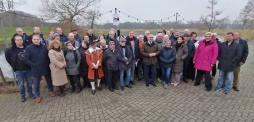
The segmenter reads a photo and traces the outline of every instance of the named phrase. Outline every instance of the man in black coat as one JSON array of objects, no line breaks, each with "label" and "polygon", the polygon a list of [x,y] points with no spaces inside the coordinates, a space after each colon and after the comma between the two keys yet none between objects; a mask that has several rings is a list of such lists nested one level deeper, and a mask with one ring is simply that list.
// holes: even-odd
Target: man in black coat
[{"label": "man in black coat", "polygon": [[31,68],[32,77],[34,78],[34,94],[36,98],[36,102],[39,103],[41,102],[40,91],[40,85],[41,77],[43,76],[45,77],[49,93],[50,96],[54,98],[55,94],[53,91],[53,87],[51,78],[51,74],[49,66],[50,62],[48,55],[48,51],[47,47],[40,42],[40,35],[36,34],[35,34],[31,36],[32,38],[33,44],[30,45],[26,47],[24,55],[24,60]]},{"label": "man in black coat", "polygon": [[137,38],[133,36],[135,35],[132,35],[135,33],[131,30],[130,32],[129,30],[128,36],[126,38],[126,45],[129,45],[130,49],[131,47],[132,54],[133,58],[132,56],[132,61],[130,62],[131,68],[131,73],[130,82],[133,86],[135,84],[134,81],[136,64],[138,62],[140,53],[139,44],[139,42]]},{"label": "man in black coat", "polygon": [[46,42],[44,38],[43,39],[43,35],[40,31],[40,28],[38,27],[34,27],[34,29],[33,34],[29,36],[29,42],[32,42],[32,37],[35,33],[36,34],[40,35],[40,43],[44,45],[46,45]]},{"label": "man in black coat", "polygon": [[108,87],[109,91],[114,92],[114,90],[119,90],[119,89],[116,85],[118,71],[118,67],[117,63],[118,65],[117,55],[115,47],[115,43],[112,41],[110,41],[109,44],[109,48],[104,52],[103,57],[103,61],[106,66],[107,72],[106,71],[107,75]]},{"label": "man in black coat", "polygon": [[11,66],[15,73],[16,77],[18,80],[18,84],[21,97],[21,102],[25,102],[26,100],[26,93],[25,95],[26,90],[24,85],[25,80],[27,82],[26,86],[27,88],[27,92],[29,95],[29,97],[34,99],[34,96],[32,92],[31,74],[31,67],[24,62],[23,59],[24,54],[25,50],[25,46],[22,39],[22,36],[18,35],[17,34],[14,38],[14,43],[11,47],[7,48],[5,52],[5,56],[7,61]]},{"label": "man in black coat", "polygon": [[88,29],[87,34],[89,37],[89,42],[91,43],[98,38],[93,34],[93,30],[92,29]]},{"label": "man in black coat", "polygon": [[109,44],[110,41],[113,41],[116,47],[120,46],[119,45],[119,43],[117,39],[115,38],[114,37],[115,33],[112,29],[110,32],[109,30],[108,40],[107,38],[106,44]]},{"label": "man in black coat", "polygon": [[79,52],[81,56],[81,61],[79,69],[80,75],[83,79],[83,88],[87,86],[91,87],[90,86],[89,84],[88,73],[88,65],[86,61],[86,58],[85,53],[86,51],[89,47],[89,42],[87,41],[85,41],[81,43],[79,50]]},{"label": "man in black coat", "polygon": [[78,35],[78,31],[75,29],[74,29],[71,31],[74,35],[75,40],[79,42],[81,45],[82,41],[82,38]]},{"label": "man in black coat", "polygon": [[235,32],[234,35],[234,41],[239,44],[241,45],[241,57],[239,61],[237,62],[237,66],[234,70],[234,75],[233,84],[233,88],[235,91],[239,91],[238,85],[239,83],[239,78],[240,68],[245,62],[248,56],[249,51],[248,49],[248,45],[247,41],[244,40],[240,38],[240,34],[239,32]]},{"label": "man in black coat", "polygon": [[13,36],[11,40],[13,46],[15,43],[15,37],[18,35],[22,37],[23,43],[26,47],[27,46],[31,44],[32,44],[31,40],[29,40],[29,36],[25,33],[23,31],[21,28],[17,28],[16,31],[16,32]]},{"label": "man in black coat", "polygon": [[[219,71],[218,84],[215,90],[218,91],[220,90],[225,79],[224,95],[229,93],[231,84],[233,77],[234,70],[241,57],[241,48],[240,44],[239,44],[233,40],[233,35],[235,35],[231,32],[228,32],[230,33],[227,33],[227,41],[222,43],[221,45],[218,59],[219,61],[218,67]],[[226,80],[224,77],[226,74]]]}]

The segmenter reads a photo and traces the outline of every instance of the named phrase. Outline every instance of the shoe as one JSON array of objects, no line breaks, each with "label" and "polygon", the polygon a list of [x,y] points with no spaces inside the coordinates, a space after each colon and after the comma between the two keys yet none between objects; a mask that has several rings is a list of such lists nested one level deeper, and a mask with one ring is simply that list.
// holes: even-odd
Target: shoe
[{"label": "shoe", "polygon": [[102,87],[101,86],[97,86],[97,89],[101,91],[102,89]]},{"label": "shoe", "polygon": [[228,92],[224,92],[224,94],[228,95],[230,93]]},{"label": "shoe", "polygon": [[53,92],[49,92],[49,94],[51,97],[55,97],[57,95]]},{"label": "shoe", "polygon": [[188,81],[186,80],[182,80],[186,83],[188,83]]},{"label": "shoe", "polygon": [[216,87],[215,91],[217,91],[217,92],[221,90],[221,88],[217,89]]},{"label": "shoe", "polygon": [[95,95],[96,91],[97,90],[92,90],[92,95]]},{"label": "shoe", "polygon": [[178,86],[178,84],[174,84],[174,86]]},{"label": "shoe", "polygon": [[75,92],[75,88],[72,88],[71,91],[71,93],[74,93]]},{"label": "shoe", "polygon": [[120,89],[116,86],[112,88],[115,90],[119,90]]},{"label": "shoe", "polygon": [[211,80],[215,79],[215,76],[210,77],[213,79]]},{"label": "shoe", "polygon": [[149,87],[149,84],[146,84],[147,87]]},{"label": "shoe", "polygon": [[174,85],[174,83],[171,83],[171,85]]},{"label": "shoe", "polygon": [[194,86],[199,86],[200,84],[201,83],[196,83],[195,81]]},{"label": "shoe", "polygon": [[163,86],[164,88],[165,89],[169,86],[166,84]]},{"label": "shoe", "polygon": [[21,102],[25,102],[26,100],[26,98],[25,97],[21,97]]},{"label": "shoe", "polygon": [[225,86],[225,84],[222,84],[221,88],[224,88]]},{"label": "shoe", "polygon": [[134,81],[130,81],[131,84],[134,85],[135,85]]},{"label": "shoe", "polygon": [[114,89],[113,88],[109,88],[110,93],[111,92],[114,92]]},{"label": "shoe", "polygon": [[33,94],[29,94],[29,98],[34,99],[36,98]]},{"label": "shoe", "polygon": [[150,84],[153,85],[155,88],[156,86],[156,84],[154,83]]},{"label": "shoe", "polygon": [[38,97],[35,99],[36,103],[40,103],[42,99],[40,98],[42,97]]},{"label": "shoe", "polygon": [[161,82],[160,78],[157,78],[157,81],[160,82]]},{"label": "shoe", "polygon": [[76,93],[80,93],[82,90],[82,88],[79,88],[76,92]]},{"label": "shoe", "polygon": [[211,91],[213,89],[206,89],[207,92]]},{"label": "shoe", "polygon": [[141,81],[142,79],[143,78],[138,78],[138,81]]},{"label": "shoe", "polygon": [[233,87],[234,90],[238,92],[239,92],[239,91],[238,87]]},{"label": "shoe", "polygon": [[58,94],[57,92],[57,96],[61,97],[65,97],[63,96],[65,95],[59,92]]},{"label": "shoe", "polygon": [[121,86],[121,90],[124,91],[124,86]]}]

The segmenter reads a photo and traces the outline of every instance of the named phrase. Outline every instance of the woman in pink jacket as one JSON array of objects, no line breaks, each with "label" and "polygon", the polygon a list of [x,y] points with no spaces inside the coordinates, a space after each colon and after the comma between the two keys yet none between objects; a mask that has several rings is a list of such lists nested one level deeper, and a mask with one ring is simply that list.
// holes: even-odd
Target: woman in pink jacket
[{"label": "woman in pink jacket", "polygon": [[211,38],[211,36],[212,36],[210,32],[207,32],[205,35],[205,39],[200,41],[199,40],[199,45],[196,50],[193,61],[194,65],[194,66],[197,70],[196,81],[194,84],[194,86],[196,86],[200,85],[200,81],[202,78],[204,74],[205,76],[205,83],[206,91],[211,91],[212,89],[211,77],[210,73],[212,70],[212,68],[216,63],[218,55],[218,46],[216,41]]}]

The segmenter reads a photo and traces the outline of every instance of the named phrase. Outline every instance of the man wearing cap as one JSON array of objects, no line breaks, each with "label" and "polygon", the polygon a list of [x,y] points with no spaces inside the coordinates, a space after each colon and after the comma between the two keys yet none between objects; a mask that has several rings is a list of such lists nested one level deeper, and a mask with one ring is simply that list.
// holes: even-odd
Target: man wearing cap
[{"label": "man wearing cap", "polygon": [[82,43],[82,38],[78,35],[78,31],[75,29],[74,29],[71,31],[74,35],[75,40],[79,42],[80,43]]},{"label": "man wearing cap", "polygon": [[[130,45],[126,45],[126,39],[124,38],[119,39],[120,45],[117,49],[117,54],[118,64],[120,72],[120,80],[121,90],[124,91],[124,87],[126,84],[126,87],[131,88],[132,88],[130,84],[131,70],[131,63],[133,56],[131,55],[133,55],[131,50],[129,46]],[[124,73],[126,73],[125,75],[126,77],[125,83],[126,82],[125,84],[124,82]]]},{"label": "man wearing cap", "polygon": [[99,48],[96,46],[97,42],[97,40],[93,40],[90,44],[90,48],[85,52],[86,56],[86,60],[88,65],[88,78],[91,84],[92,88],[92,94],[94,95],[96,91],[95,88],[95,83],[97,80],[97,85],[96,85],[98,90],[102,90],[101,86],[100,88],[100,83],[101,79],[104,75],[102,65],[103,51]]},{"label": "man wearing cap", "polygon": [[[146,83],[146,86],[149,87],[149,84],[153,84],[151,85],[156,86],[155,81],[156,76],[156,72],[157,56],[159,55],[160,51],[160,49],[157,43],[158,42],[155,42],[153,38],[154,38],[152,34],[151,33],[148,37],[148,41],[144,43],[143,44],[141,50],[142,51],[140,51],[143,56],[144,70],[144,75]],[[152,73],[151,74],[151,75],[148,74]]]},{"label": "man wearing cap", "polygon": [[[193,59],[195,52],[195,48],[194,41],[190,40],[190,36],[191,38],[190,34],[186,33],[183,34],[184,39],[184,43],[185,43],[188,49],[188,55],[184,60],[183,75],[183,80],[186,84],[187,83],[193,78],[190,78],[194,76],[190,76],[187,74],[190,72],[195,72],[190,70],[192,69],[196,70],[193,68],[187,68],[190,67],[194,67],[194,64],[193,63],[189,63],[193,61]],[[194,75],[195,78],[195,74],[193,74]]]}]

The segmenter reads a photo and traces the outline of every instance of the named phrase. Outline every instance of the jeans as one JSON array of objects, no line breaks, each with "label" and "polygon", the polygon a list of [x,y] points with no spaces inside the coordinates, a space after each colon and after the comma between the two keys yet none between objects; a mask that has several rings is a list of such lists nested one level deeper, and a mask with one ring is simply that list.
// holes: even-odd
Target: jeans
[{"label": "jeans", "polygon": [[107,78],[108,84],[108,88],[115,88],[116,86],[117,77],[118,71],[108,70],[107,71],[107,76],[108,80]]},{"label": "jeans", "polygon": [[131,69],[130,74],[131,72],[130,77],[130,79],[133,83],[135,75],[135,71],[136,65],[135,66],[136,60],[132,60],[130,66],[131,64]]},{"label": "jeans", "polygon": [[[25,92],[25,88],[24,83],[26,81],[27,93],[29,94],[33,94],[32,91],[31,75],[31,71],[29,70],[26,70],[22,71],[16,71],[15,73],[18,80],[18,84],[20,92],[21,97],[25,97],[26,96]],[[25,78],[25,81],[24,80]]]},{"label": "jeans", "polygon": [[[34,79],[34,95],[36,98],[40,97],[40,86],[41,76],[35,76]],[[51,77],[49,74],[48,76],[44,76],[46,80],[47,87],[49,92],[53,92],[53,87]]]},{"label": "jeans", "polygon": [[[154,83],[156,76],[156,65],[144,65],[144,73],[146,84],[153,83]],[[151,79],[149,76],[150,72],[151,74]]]},{"label": "jeans", "polygon": [[130,71],[131,73],[131,68],[128,69],[124,70],[120,70],[120,85],[123,86],[125,85],[124,82],[124,73],[127,73],[125,74],[126,80],[126,85],[130,85],[129,84],[131,74]]},{"label": "jeans", "polygon": [[166,84],[168,84],[170,80],[170,77],[171,67],[167,67],[167,68],[162,67],[162,72],[165,83]]},{"label": "jeans", "polygon": [[211,90],[212,89],[212,85],[210,72],[201,70],[197,70],[196,80],[195,84],[198,85],[199,85],[201,80],[203,77],[204,74],[205,76],[205,85],[206,89]]},{"label": "jeans", "polygon": [[219,70],[218,84],[215,90],[217,90],[221,88],[224,81],[224,77],[226,73],[226,79],[225,83],[224,92],[228,93],[230,90],[231,83],[233,78],[233,75],[234,71],[230,71],[226,72],[226,71]]}]

